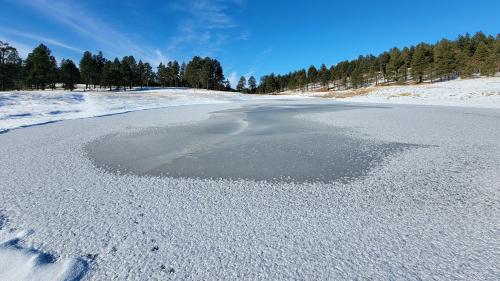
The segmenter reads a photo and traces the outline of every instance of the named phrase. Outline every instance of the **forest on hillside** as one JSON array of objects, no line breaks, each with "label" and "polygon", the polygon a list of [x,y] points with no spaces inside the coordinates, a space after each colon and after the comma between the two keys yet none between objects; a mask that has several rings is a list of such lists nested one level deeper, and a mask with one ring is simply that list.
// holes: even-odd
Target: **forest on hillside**
[{"label": "forest on hillside", "polygon": [[62,59],[59,66],[49,47],[41,44],[30,53],[25,60],[20,58],[16,48],[5,42],[0,42],[0,91],[25,89],[34,90],[50,88],[54,89],[58,83],[63,84],[64,89],[73,90],[76,84],[83,83],[88,88],[107,88],[111,90],[117,90],[135,87],[159,86],[166,87],[186,87],[201,88],[213,90],[231,90],[229,82],[225,79],[222,66],[218,60],[207,57],[203,58],[196,56],[189,62],[180,64],[176,61],[171,61],[166,64],[160,63],[154,71],[150,63],[136,60],[133,56],[126,56],[121,59],[107,60],[101,52],[94,54],[85,51],[78,66],[70,59]]},{"label": "forest on hillside", "polygon": [[260,83],[257,89],[257,93],[275,93],[290,90],[311,90],[310,87],[319,87],[325,90],[333,89],[338,90],[344,90],[382,84],[390,84],[421,83],[425,81],[433,82],[454,79],[458,77],[468,78],[474,75],[491,76],[500,71],[500,33],[496,37],[484,35],[481,31],[472,36],[468,34],[458,36],[455,40],[443,39],[434,44],[421,43],[416,46],[411,46],[400,49],[395,47],[378,55],[363,55],[353,60],[345,60],[329,67],[323,64],[318,68],[311,66],[307,69],[297,70],[284,75],[271,74],[262,76]]},{"label": "forest on hillside", "polygon": [[[255,77],[241,77],[236,87],[238,92],[264,94],[298,90],[313,90],[319,88],[326,90],[343,90],[378,85],[432,82],[454,79],[458,77],[470,77],[474,75],[491,76],[500,71],[500,33],[495,37],[478,32],[472,36],[468,34],[458,36],[455,40],[443,39],[434,44],[424,43],[399,49],[395,47],[378,55],[361,55],[357,59],[342,61],[329,67],[323,64],[318,68],[312,66],[282,75],[271,74],[262,76],[258,85]],[[60,82],[65,89],[71,90],[79,83],[85,84],[87,88],[106,88],[113,90],[150,86],[203,88],[213,90],[232,90],[230,83],[225,79],[222,66],[218,60],[207,57],[196,56],[186,64],[172,61],[165,64],[161,63],[154,69],[150,63],[136,60],[133,56],[126,56],[121,59],[107,60],[100,51],[96,55],[85,51],[78,66],[71,60],[63,59],[59,65],[48,47],[42,44],[35,48],[24,60],[20,58],[16,49],[8,43],[0,41],[0,90],[40,89],[55,88]]]}]

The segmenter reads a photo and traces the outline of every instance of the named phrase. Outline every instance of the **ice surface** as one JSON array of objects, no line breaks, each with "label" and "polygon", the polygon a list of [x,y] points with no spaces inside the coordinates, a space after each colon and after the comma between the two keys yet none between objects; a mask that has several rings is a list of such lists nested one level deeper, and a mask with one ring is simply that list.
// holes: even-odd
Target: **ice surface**
[{"label": "ice surface", "polygon": [[208,120],[194,124],[164,127],[127,134],[115,134],[88,144],[86,150],[96,166],[112,172],[129,173],[141,175],[216,179],[220,178],[236,180],[240,179],[295,182],[318,182],[347,181],[363,176],[386,156],[417,146],[395,142],[370,142],[357,138],[345,137],[343,133],[328,126],[307,121],[297,120],[294,116],[308,112],[335,111],[374,108],[366,106],[303,104],[281,106],[272,105],[245,106],[238,110],[219,111],[212,114]]},{"label": "ice surface", "polygon": [[[23,245],[57,255],[56,262],[90,256],[95,257],[86,276],[89,280],[164,280],[168,279],[215,280],[290,280],[497,280],[500,273],[500,186],[500,111],[491,109],[409,106],[401,105],[328,112],[309,113],[294,117],[304,121],[326,124],[350,137],[371,141],[414,143],[423,146],[387,156],[365,176],[347,183],[287,183],[240,180],[218,180],[120,175],[95,168],[83,149],[87,144],[110,135],[126,135],[184,123],[205,121],[212,112],[252,105],[254,100],[228,104],[198,105],[141,111],[119,115],[74,120],[10,131],[0,135],[0,207],[4,223],[0,235],[0,241],[10,241],[13,234],[25,229],[33,229],[35,233],[23,239]],[[299,103],[328,103],[327,99],[309,99]],[[298,103],[291,101],[279,101],[280,105]]]}]

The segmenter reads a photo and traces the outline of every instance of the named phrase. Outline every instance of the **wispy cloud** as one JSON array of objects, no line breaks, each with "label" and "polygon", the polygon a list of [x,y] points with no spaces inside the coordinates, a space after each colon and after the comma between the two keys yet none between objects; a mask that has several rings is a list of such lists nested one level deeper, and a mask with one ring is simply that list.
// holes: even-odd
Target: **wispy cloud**
[{"label": "wispy cloud", "polygon": [[[106,19],[99,16],[83,2],[68,0],[14,0],[19,4],[35,11],[39,14],[62,26],[71,32],[89,40],[96,48],[90,51],[103,50],[108,57],[121,56],[130,54],[154,64],[158,64],[174,57],[181,58],[187,58],[195,54],[205,56],[214,56],[222,50],[224,46],[236,40],[249,40],[250,32],[240,27],[234,14],[235,9],[244,4],[244,0],[174,0],[165,4],[169,12],[176,14],[177,21],[174,25],[173,35],[169,35],[166,46],[150,46],[147,41],[142,39],[140,34],[131,34],[121,31],[114,25],[109,23]],[[60,40],[38,34],[34,34],[12,29],[16,35],[45,42],[74,51],[81,52],[82,46],[72,46]]]},{"label": "wispy cloud", "polygon": [[[169,4],[169,9],[174,12],[186,14],[184,19],[179,22],[177,26],[177,33],[170,39],[170,43],[167,49],[170,52],[178,52],[182,53],[185,49],[190,48],[195,52],[202,52],[202,55],[211,55],[231,40],[233,31],[238,25],[235,19],[229,11],[230,5],[242,5],[243,0],[190,0],[186,1],[176,1]],[[238,36],[248,38],[249,34],[242,34]]]},{"label": "wispy cloud", "polygon": [[237,39],[245,41],[249,40],[251,34],[249,33],[251,32],[246,31],[242,31],[238,37],[237,38]]},{"label": "wispy cloud", "polygon": [[137,44],[127,36],[109,25],[104,21],[94,16],[92,12],[74,1],[66,0],[19,0],[20,2],[42,14],[53,21],[61,24],[72,31],[81,35],[98,43],[101,48],[112,56],[121,56],[127,54],[132,54],[146,60],[153,61],[159,59],[155,49],[146,48]]},{"label": "wispy cloud", "polygon": [[8,28],[0,27],[0,32],[7,33],[15,36],[22,37],[30,39],[39,41],[43,43],[46,43],[64,48],[70,50],[81,53],[83,50],[73,46],[64,43],[55,39],[45,37],[13,29]]}]

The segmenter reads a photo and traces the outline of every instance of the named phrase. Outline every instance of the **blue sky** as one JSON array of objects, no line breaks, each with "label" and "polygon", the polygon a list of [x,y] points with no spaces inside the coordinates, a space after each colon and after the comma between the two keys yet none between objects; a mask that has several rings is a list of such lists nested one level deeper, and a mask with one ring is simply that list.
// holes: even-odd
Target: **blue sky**
[{"label": "blue sky", "polygon": [[234,82],[241,75],[254,75],[258,77],[271,72],[280,73],[323,63],[330,65],[342,60],[356,58],[359,54],[379,53],[392,47],[416,44],[422,41],[434,42],[443,37],[454,38],[459,34],[481,30],[488,34],[500,34],[500,1],[496,0],[444,0],[394,1],[390,0],[368,1],[341,1],[201,0],[176,0],[170,1],[148,0],[141,1],[125,0],[119,1],[99,0],[0,0],[0,40],[7,41],[18,48],[22,56],[41,42],[48,45],[58,59],[70,58],[78,62],[84,50],[96,51],[102,50],[107,58],[121,57],[130,54],[156,65],[161,61],[176,59],[180,61],[189,60],[193,55],[212,56],[222,61],[226,76]]}]

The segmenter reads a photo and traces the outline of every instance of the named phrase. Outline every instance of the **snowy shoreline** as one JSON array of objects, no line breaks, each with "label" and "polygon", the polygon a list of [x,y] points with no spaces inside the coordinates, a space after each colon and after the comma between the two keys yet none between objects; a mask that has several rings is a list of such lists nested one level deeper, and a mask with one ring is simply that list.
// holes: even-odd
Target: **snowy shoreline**
[{"label": "snowy shoreline", "polygon": [[[73,92],[54,90],[38,91],[0,92],[0,133],[12,129],[50,123],[57,121],[103,116],[142,110],[162,108],[176,106],[229,103],[238,101],[274,99],[287,98],[282,96],[272,96],[246,95],[238,93],[213,91],[208,90],[184,88],[168,88],[164,89],[137,89],[125,92],[89,91],[77,91]],[[297,96],[288,96],[292,98],[304,98]]]},{"label": "snowy shoreline", "polygon": [[440,106],[465,107],[480,108],[500,108],[500,77],[490,77],[488,78],[481,78],[461,79],[416,85],[398,85],[371,87],[352,90],[325,92],[286,92],[286,94],[295,94],[305,96],[322,97],[344,102],[363,103],[386,104],[398,104],[417,105]]},{"label": "snowy shoreline", "polygon": [[[90,91],[85,92],[79,91],[72,92],[62,91],[36,91],[0,92],[0,133],[12,129],[64,120],[103,116],[134,111],[177,106],[208,104],[216,104],[255,100],[294,99],[313,97],[326,97],[341,102],[384,104],[398,104],[484,108],[500,108],[500,77],[491,77],[448,81],[429,84],[375,87],[362,89],[362,93],[354,94],[350,91],[342,91],[327,93],[299,92],[290,92],[285,95],[251,95],[238,93],[211,91],[199,89],[177,88],[155,89],[156,88],[140,89],[124,92]],[[347,93],[348,97],[341,97]]]}]

